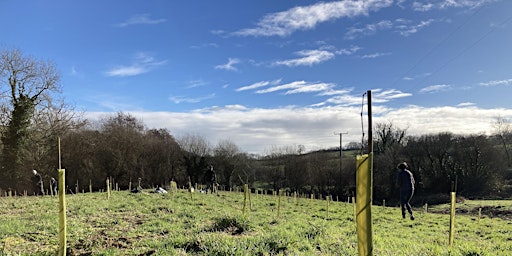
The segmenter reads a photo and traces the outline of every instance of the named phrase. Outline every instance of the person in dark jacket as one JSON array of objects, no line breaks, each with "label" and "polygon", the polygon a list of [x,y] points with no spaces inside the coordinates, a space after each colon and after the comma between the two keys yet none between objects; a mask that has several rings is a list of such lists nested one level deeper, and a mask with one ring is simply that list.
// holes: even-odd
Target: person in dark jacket
[{"label": "person in dark jacket", "polygon": [[414,193],[414,189],[415,181],[412,173],[408,170],[408,166],[406,162],[403,162],[398,165],[398,170],[397,181],[399,185],[400,189],[400,205],[403,219],[406,217],[406,208],[410,215],[410,219],[414,221],[414,217],[410,203],[410,201]]},{"label": "person in dark jacket", "polygon": [[36,170],[32,170],[33,174],[32,181],[34,185],[34,191],[35,195],[44,195],[44,189],[42,177]]},{"label": "person in dark jacket", "polygon": [[214,170],[213,166],[209,166],[209,169],[206,171],[205,176],[206,188],[206,192],[207,194],[209,189],[212,194],[216,193],[216,174]]}]

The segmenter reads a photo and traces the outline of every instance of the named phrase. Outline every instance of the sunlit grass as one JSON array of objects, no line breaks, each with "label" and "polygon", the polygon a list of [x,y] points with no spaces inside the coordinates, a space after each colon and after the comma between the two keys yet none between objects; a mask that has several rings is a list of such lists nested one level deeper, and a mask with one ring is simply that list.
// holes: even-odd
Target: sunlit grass
[{"label": "sunlit grass", "polygon": [[[357,238],[354,220],[353,204],[342,202],[330,202],[305,198],[282,197],[279,205],[278,196],[253,194],[244,214],[244,194],[234,192],[222,192],[218,195],[195,193],[191,196],[187,191],[179,191],[175,195],[167,194],[114,192],[109,200],[104,193],[67,195],[67,225],[68,255],[357,255]],[[489,217],[485,214],[480,218],[472,212],[475,207],[511,207],[512,201],[466,201],[457,205],[457,209],[467,209],[456,217],[454,246],[448,246],[449,214],[425,212],[423,208],[415,209],[416,220],[402,219],[398,207],[372,206],[374,255],[512,255],[512,224],[510,220]],[[54,197],[20,197],[14,198],[2,197],[0,201],[0,255],[55,255],[58,248],[58,199]],[[442,213],[446,205],[431,209]]]}]

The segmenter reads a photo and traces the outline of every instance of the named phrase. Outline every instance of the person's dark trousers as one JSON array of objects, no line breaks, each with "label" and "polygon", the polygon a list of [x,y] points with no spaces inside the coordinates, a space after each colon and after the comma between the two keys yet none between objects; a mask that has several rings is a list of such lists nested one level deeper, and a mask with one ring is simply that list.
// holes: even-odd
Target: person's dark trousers
[{"label": "person's dark trousers", "polygon": [[402,217],[405,218],[406,214],[406,208],[409,213],[411,217],[411,219],[414,219],[411,205],[410,204],[410,200],[411,200],[414,193],[414,190],[401,190],[400,193],[400,204],[402,213]]}]

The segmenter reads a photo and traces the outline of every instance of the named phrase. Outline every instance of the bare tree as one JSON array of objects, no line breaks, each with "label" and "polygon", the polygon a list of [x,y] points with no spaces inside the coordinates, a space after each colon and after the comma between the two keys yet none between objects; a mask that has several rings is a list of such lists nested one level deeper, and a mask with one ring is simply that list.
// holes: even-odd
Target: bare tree
[{"label": "bare tree", "polygon": [[108,118],[103,122],[102,133],[104,137],[101,149],[104,152],[101,157],[102,166],[106,169],[108,176],[112,176],[120,184],[127,186],[131,179],[143,178],[145,175],[145,169],[142,152],[144,129],[144,124],[139,120],[129,114],[120,112],[116,115]]},{"label": "bare tree", "polygon": [[141,145],[143,154],[143,163],[145,172],[150,180],[155,183],[163,186],[168,184],[170,180],[185,182],[184,177],[180,177],[179,162],[181,161],[182,155],[181,150],[174,138],[166,129],[153,129],[146,132],[144,136],[143,144]]},{"label": "bare tree", "polygon": [[204,137],[197,135],[189,134],[182,137],[178,141],[178,143],[184,152],[183,159],[187,174],[193,184],[201,182],[200,178],[202,174],[210,163],[208,163],[208,157],[210,156],[211,148],[210,144]]},{"label": "bare tree", "polygon": [[500,141],[503,146],[504,151],[507,158],[507,164],[509,168],[512,164],[511,159],[509,151],[508,144],[510,137],[512,137],[512,127],[509,121],[509,120],[506,119],[500,116],[496,120],[493,124],[494,130],[494,132]]},{"label": "bare tree", "polygon": [[205,157],[211,153],[211,148],[210,144],[207,140],[206,138],[197,134],[186,134],[178,139],[178,143],[183,150],[190,153],[197,155],[201,157]]},{"label": "bare tree", "polygon": [[[239,165],[237,155],[240,154],[240,150],[236,144],[229,140],[221,140],[213,150],[216,167],[217,177],[219,181],[230,187],[232,186],[232,177],[235,172],[235,166]],[[239,179],[237,176],[233,178]]]},{"label": "bare tree", "polygon": [[2,111],[0,119],[2,123],[1,140],[3,144],[1,163],[2,161],[2,167],[0,171],[1,179],[1,187],[5,187],[12,184],[15,189],[19,189],[20,182],[28,177],[22,172],[21,167],[23,154],[26,147],[26,143],[29,132],[30,125],[36,109],[46,101],[51,98],[51,93],[59,92],[60,87],[59,84],[60,76],[53,63],[46,61],[41,61],[29,56],[24,56],[20,50],[5,50],[0,53],[0,68],[1,108]]},{"label": "bare tree", "polygon": [[497,185],[501,179],[505,164],[496,153],[497,149],[485,135],[470,135],[470,136],[458,137],[455,143],[457,150],[452,151],[452,158],[451,167],[457,176],[457,190],[467,195],[481,195],[499,190]]}]

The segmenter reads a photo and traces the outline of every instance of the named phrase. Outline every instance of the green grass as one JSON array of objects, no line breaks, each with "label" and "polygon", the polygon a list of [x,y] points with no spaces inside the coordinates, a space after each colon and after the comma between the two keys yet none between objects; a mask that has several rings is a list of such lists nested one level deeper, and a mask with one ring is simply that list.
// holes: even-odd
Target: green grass
[{"label": "green grass", "polygon": [[[126,192],[114,192],[108,201],[105,193],[67,195],[67,227],[68,255],[357,255],[357,239],[353,205],[345,202],[330,202],[327,213],[327,201],[283,197],[278,217],[278,201],[276,196],[259,195],[251,194],[251,206],[243,213],[244,194],[234,192],[221,192],[217,195],[194,193],[192,199],[188,192],[179,191],[175,194],[133,194]],[[432,207],[433,212],[426,213],[423,208],[415,209],[416,221],[402,220],[398,207],[373,206],[373,239],[374,255],[512,255],[512,223],[510,219],[484,216],[480,219],[470,210],[457,214],[455,223],[456,231],[454,245],[448,246],[450,215],[443,213],[447,206]],[[0,255],[56,255],[59,241],[58,228],[58,199],[50,197],[1,197],[0,202]],[[473,209],[483,207],[498,207],[502,209],[511,209],[512,201],[467,201],[457,205],[457,209]]]}]

